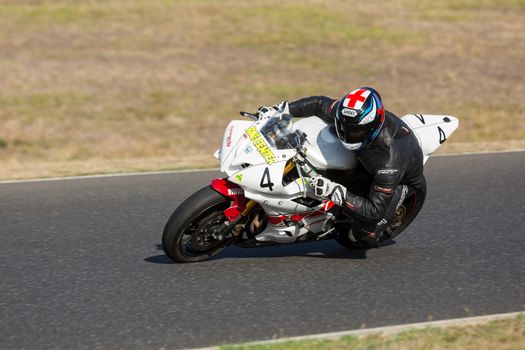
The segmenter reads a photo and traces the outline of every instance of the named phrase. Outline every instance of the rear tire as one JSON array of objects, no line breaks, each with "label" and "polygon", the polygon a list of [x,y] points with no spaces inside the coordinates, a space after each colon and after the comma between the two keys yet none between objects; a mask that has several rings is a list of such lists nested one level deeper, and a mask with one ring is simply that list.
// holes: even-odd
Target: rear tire
[{"label": "rear tire", "polygon": [[380,240],[379,244],[386,241],[390,240],[401,234],[408,225],[412,223],[412,222],[419,213],[424,203],[425,197],[425,192],[421,191],[415,191],[412,195],[408,197],[403,201],[402,206],[405,209],[406,213],[401,221],[402,222],[389,233],[385,232],[382,239]]},{"label": "rear tire", "polygon": [[162,239],[163,250],[170,259],[180,263],[199,262],[206,260],[222,251],[225,248],[219,244],[224,241],[216,238],[212,235],[228,221],[222,212],[230,206],[230,200],[217,192],[209,186],[207,186],[192,195],[183,202],[174,212],[170,217],[164,229]]},{"label": "rear tire", "polygon": [[415,219],[422,207],[425,199],[425,193],[421,191],[417,191],[403,201],[402,206],[406,211],[406,213],[397,227],[390,232],[387,233],[388,229],[383,232],[383,236],[379,241],[372,245],[352,241],[349,236],[350,226],[348,226],[348,229],[338,230],[339,234],[335,238],[336,241],[343,246],[349,249],[367,249],[380,247],[383,243],[393,239],[395,237],[402,233],[407,226]]}]

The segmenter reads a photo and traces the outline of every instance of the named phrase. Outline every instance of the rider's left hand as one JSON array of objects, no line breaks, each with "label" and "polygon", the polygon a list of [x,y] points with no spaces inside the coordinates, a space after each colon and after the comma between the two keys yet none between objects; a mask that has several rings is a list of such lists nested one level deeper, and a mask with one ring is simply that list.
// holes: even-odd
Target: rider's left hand
[{"label": "rider's left hand", "polygon": [[266,106],[262,106],[258,108],[257,112],[258,120],[264,120],[270,118],[276,114],[278,112],[282,111],[287,102],[288,101],[283,101],[271,107]]},{"label": "rider's left hand", "polygon": [[273,108],[278,111],[283,111],[285,106],[287,102],[288,101],[283,101],[279,102],[280,103],[274,105]]},{"label": "rider's left hand", "polygon": [[271,117],[277,113],[277,110],[273,107],[262,106],[258,108],[257,112],[258,120],[263,120],[271,118]]}]

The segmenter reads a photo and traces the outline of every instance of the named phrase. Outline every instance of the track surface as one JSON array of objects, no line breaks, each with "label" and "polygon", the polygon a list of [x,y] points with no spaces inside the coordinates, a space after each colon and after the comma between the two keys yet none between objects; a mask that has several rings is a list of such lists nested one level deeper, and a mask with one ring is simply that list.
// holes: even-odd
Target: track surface
[{"label": "track surface", "polygon": [[186,173],[11,184],[0,184],[0,348],[133,348],[148,349],[193,347],[377,326],[524,310],[525,304],[525,174],[525,152],[431,158],[426,169],[429,191],[426,205],[418,218],[393,245],[371,251],[349,251],[332,241],[287,246],[250,249],[231,248],[211,261],[197,264],[175,264],[166,258],[159,246],[163,227],[172,210],[188,195],[208,183],[217,172]]}]

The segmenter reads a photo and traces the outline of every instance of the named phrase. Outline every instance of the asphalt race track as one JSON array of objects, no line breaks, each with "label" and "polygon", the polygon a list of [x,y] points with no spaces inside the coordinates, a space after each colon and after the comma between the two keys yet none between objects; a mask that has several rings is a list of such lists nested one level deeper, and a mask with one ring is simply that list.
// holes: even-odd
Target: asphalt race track
[{"label": "asphalt race track", "polygon": [[166,257],[160,247],[162,229],[170,214],[185,197],[208,183],[218,172],[205,172],[0,184],[0,349],[50,349],[111,348],[146,349],[199,347],[218,344],[424,321],[518,311],[525,309],[525,152],[431,158],[426,169],[429,191],[427,202],[417,220],[390,246],[368,251],[349,251],[332,241],[252,249],[231,248],[210,261],[196,264],[174,264]]}]

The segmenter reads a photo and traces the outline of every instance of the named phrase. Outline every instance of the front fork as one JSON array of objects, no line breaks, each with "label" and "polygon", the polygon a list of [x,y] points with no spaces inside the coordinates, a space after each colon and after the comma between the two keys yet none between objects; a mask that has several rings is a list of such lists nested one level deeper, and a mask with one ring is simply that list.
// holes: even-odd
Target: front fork
[{"label": "front fork", "polygon": [[[242,229],[245,223],[247,222],[243,222],[248,216],[253,209],[253,208],[257,206],[257,202],[253,201],[254,200],[249,200],[246,204],[245,208],[236,219],[227,223],[221,230],[219,233],[220,235],[224,235],[231,231],[232,235],[232,238],[235,238],[242,234]],[[243,225],[238,225],[241,224]]]},{"label": "front fork", "polygon": [[211,187],[216,191],[226,197],[230,198],[233,202],[231,206],[224,211],[224,214],[228,221],[225,224],[219,231],[215,233],[215,237],[220,238],[227,236],[231,233],[231,237],[224,239],[220,244],[220,246],[226,246],[232,243],[236,238],[242,234],[244,225],[246,224],[246,219],[257,204],[257,202],[250,200],[246,200],[243,189],[237,185],[231,182],[226,178],[212,179]]}]

